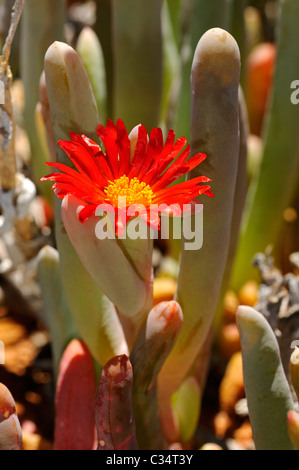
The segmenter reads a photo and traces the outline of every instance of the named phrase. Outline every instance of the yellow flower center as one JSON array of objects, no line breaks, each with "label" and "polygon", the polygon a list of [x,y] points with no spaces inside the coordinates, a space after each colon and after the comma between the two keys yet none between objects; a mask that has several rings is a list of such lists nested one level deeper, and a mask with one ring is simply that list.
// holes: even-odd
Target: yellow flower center
[{"label": "yellow flower center", "polygon": [[126,207],[135,204],[141,204],[145,206],[145,207],[151,204],[154,194],[150,186],[143,182],[140,182],[137,176],[131,179],[124,175],[117,179],[112,182],[110,180],[108,185],[104,191],[107,195],[106,201],[109,201],[115,208],[118,204],[118,197],[126,197]]}]

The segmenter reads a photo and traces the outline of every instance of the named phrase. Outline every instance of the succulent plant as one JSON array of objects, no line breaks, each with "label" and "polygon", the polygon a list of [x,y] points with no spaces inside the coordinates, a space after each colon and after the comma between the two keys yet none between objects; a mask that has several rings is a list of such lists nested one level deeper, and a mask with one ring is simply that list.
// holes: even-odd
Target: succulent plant
[{"label": "succulent plant", "polygon": [[273,331],[264,316],[252,308],[243,306],[238,309],[237,321],[241,337],[244,377],[244,381],[255,445],[257,450],[292,450],[293,446],[289,437],[287,423],[287,415],[294,407],[290,389],[284,372],[280,356],[279,347]]}]

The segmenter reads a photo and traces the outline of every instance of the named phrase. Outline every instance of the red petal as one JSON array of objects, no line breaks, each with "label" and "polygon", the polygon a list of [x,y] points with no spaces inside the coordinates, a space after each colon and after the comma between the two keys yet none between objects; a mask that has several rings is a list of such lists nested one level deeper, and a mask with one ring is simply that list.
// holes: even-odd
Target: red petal
[{"label": "red petal", "polygon": [[175,134],[173,130],[171,129],[170,129],[167,136],[164,147],[161,153],[160,158],[162,160],[163,160],[173,151],[173,147],[175,138]]},{"label": "red petal", "polygon": [[118,140],[119,152],[119,165],[120,163],[119,175],[128,175],[130,168],[130,140],[125,126],[122,120],[118,119],[116,126]]},{"label": "red petal", "polygon": [[72,168],[71,168],[66,165],[58,163],[53,163],[47,162],[46,164],[51,167],[54,167],[64,173],[54,173],[43,178],[40,180],[43,181],[50,180],[50,177],[59,177],[64,174],[70,176],[70,177],[80,181],[82,183],[83,182],[87,184],[94,184],[92,180],[85,174],[80,173]]},{"label": "red petal", "polygon": [[[97,201],[100,197],[105,198],[106,196],[103,190],[96,184],[86,175],[78,172],[70,168],[65,165],[57,163],[50,163],[49,166],[53,166],[59,169],[66,171],[66,173],[54,173],[47,176],[41,179],[43,181],[55,181],[59,183],[66,183],[70,185],[69,187],[73,186],[73,190],[69,192],[71,192],[75,190],[78,194],[79,191],[82,199],[86,199],[87,196],[89,201],[93,197]],[[58,187],[57,185],[54,187]]]},{"label": "red petal", "polygon": [[104,186],[106,187],[108,183],[108,181],[112,181],[115,179],[114,176],[113,172],[104,156],[98,156],[97,159],[98,163],[102,170],[105,175],[106,181]]},{"label": "red petal", "polygon": [[171,194],[179,194],[184,191],[196,188],[199,183],[204,183],[212,181],[210,180],[212,179],[205,177],[207,176],[201,176],[194,178],[178,184],[173,186],[162,189],[156,191],[156,197],[160,197],[164,195]]},{"label": "red petal", "polygon": [[131,170],[127,176],[131,178],[138,176],[141,167],[143,163],[145,158],[147,145],[148,137],[146,129],[143,125],[140,125],[138,129],[138,137],[136,146],[131,166]]},{"label": "red petal", "polygon": [[215,197],[211,190],[207,190],[205,193],[205,195],[210,196],[208,197],[214,198]]},{"label": "red petal", "polygon": [[70,182],[66,180],[64,181],[60,181],[56,180],[56,184],[55,182],[51,189],[61,189],[69,194],[73,194],[86,202],[99,204],[105,200],[105,194],[99,191],[95,188],[91,187],[83,188],[85,187],[79,184],[74,184],[74,181]]},{"label": "red petal", "polygon": [[[92,180],[98,180],[101,184],[103,177],[103,175],[100,168],[97,163],[92,153],[87,146],[83,143],[75,141],[58,141],[60,146],[67,154],[80,173],[88,175]],[[78,139],[81,137],[76,135]]]},{"label": "red petal", "polygon": [[202,153],[198,153],[189,159],[186,163],[188,166],[188,172],[192,170],[197,166],[203,162],[207,157],[207,155]]},{"label": "red petal", "polygon": [[181,176],[185,174],[188,170],[186,171],[182,169],[183,164],[187,158],[190,152],[190,145],[188,144],[186,148],[171,166],[167,169],[163,175],[152,187],[152,189],[154,192],[158,190],[164,186],[165,187],[167,186],[177,179]]},{"label": "red petal", "polygon": [[168,135],[164,148],[160,155],[158,155],[156,159],[154,164],[144,178],[144,182],[150,184],[161,176],[166,169],[169,165],[177,156],[182,150],[186,143],[186,139],[182,137],[182,138],[178,139],[174,146],[173,145],[174,139],[176,134],[171,130]]},{"label": "red petal", "polygon": [[80,136],[77,134],[70,132],[70,137],[71,135],[72,140],[80,142],[86,146],[92,152],[95,157],[99,156],[100,154],[104,155],[103,154],[102,150],[98,144],[91,139],[89,138],[85,135],[84,134]]},{"label": "red petal", "polygon": [[168,156],[166,154],[165,156],[161,155],[161,159],[160,174],[161,175],[169,165],[170,163],[171,162],[175,160],[177,156],[178,156],[185,146],[187,142],[187,138],[181,137],[176,142],[173,147],[172,151],[170,152]]},{"label": "red petal", "polygon": [[204,185],[198,185],[198,183],[211,181],[208,177],[201,176],[176,185],[172,187],[163,189],[157,192],[156,196],[153,201],[154,204],[162,204],[160,203],[172,204],[176,203],[181,204],[185,204],[189,203],[191,199],[202,194],[207,194],[205,195],[211,196],[210,186]]},{"label": "red petal", "polygon": [[102,140],[105,147],[106,153],[106,158],[110,165],[111,170],[115,179],[119,178],[119,162],[118,155],[117,134],[116,127],[112,120],[108,119],[106,123],[106,128],[102,125],[98,125],[96,130],[98,134]]},{"label": "red petal", "polygon": [[81,223],[84,223],[90,216],[94,215],[97,208],[99,204],[92,204],[86,206],[82,209],[81,210],[78,215],[78,218]]},{"label": "red petal", "polygon": [[139,180],[141,181],[150,168],[154,162],[155,157],[159,157],[163,149],[163,137],[162,130],[159,128],[155,129],[154,127],[151,132],[144,161],[142,166],[138,175]]}]

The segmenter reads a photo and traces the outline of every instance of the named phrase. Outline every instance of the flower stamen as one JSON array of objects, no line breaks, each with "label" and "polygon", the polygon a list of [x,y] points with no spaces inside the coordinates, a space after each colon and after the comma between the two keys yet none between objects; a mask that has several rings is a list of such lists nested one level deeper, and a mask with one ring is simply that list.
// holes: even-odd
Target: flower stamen
[{"label": "flower stamen", "polygon": [[154,196],[154,194],[150,186],[144,182],[140,182],[137,176],[131,179],[125,175],[113,181],[109,181],[109,184],[104,190],[107,196],[106,200],[111,203],[115,207],[117,207],[119,197],[126,197],[126,205],[129,206],[135,204],[141,204],[146,207],[151,204]]}]

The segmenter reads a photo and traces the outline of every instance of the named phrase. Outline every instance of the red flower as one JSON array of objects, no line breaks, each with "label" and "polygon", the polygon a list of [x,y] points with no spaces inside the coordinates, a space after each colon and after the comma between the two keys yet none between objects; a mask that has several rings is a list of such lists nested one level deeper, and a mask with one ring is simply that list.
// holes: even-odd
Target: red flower
[{"label": "red flower", "polygon": [[[159,224],[159,215],[163,212],[169,212],[169,206],[175,204],[183,210],[183,205],[189,204],[196,196],[203,194],[213,197],[210,186],[198,184],[212,181],[203,175],[173,186],[168,186],[201,163],[206,158],[205,154],[199,153],[188,159],[190,152],[190,144],[184,149],[187,140],[182,137],[175,142],[175,132],[170,129],[164,145],[161,129],[153,127],[149,139],[144,125],[138,126],[138,136],[133,156],[131,162],[131,142],[123,122],[119,119],[115,125],[111,120],[107,121],[106,128],[100,124],[96,130],[105,148],[105,153],[100,146],[84,135],[70,133],[71,141],[59,141],[60,147],[65,151],[77,170],[60,163],[46,163],[52,167],[56,167],[61,173],[54,173],[42,178],[41,181],[55,181],[52,187],[58,197],[63,199],[66,195],[73,195],[81,199],[84,205],[79,214],[79,220],[83,222],[92,215],[100,204],[109,205],[116,209],[116,234],[120,235],[124,228],[122,220],[126,222],[132,217],[126,213],[129,206],[131,210],[131,215],[135,208],[139,216],[146,220],[151,227],[157,228]],[[119,196],[126,196],[126,206],[120,209],[117,204]],[[164,205],[156,211],[150,210],[154,205]]]}]

